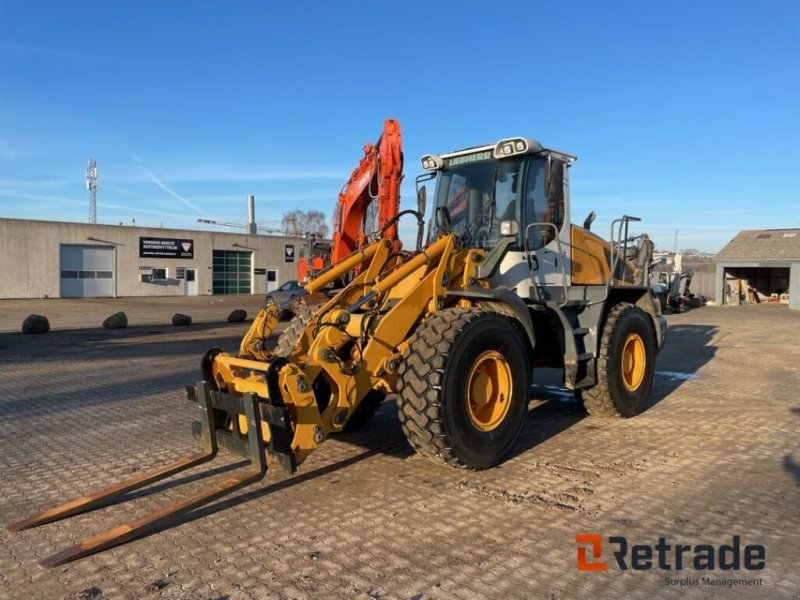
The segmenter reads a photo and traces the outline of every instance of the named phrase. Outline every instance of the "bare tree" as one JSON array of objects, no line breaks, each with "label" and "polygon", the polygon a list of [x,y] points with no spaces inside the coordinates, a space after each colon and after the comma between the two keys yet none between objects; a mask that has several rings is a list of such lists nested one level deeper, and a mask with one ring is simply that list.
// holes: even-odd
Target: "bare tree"
[{"label": "bare tree", "polygon": [[299,210],[293,210],[283,214],[281,228],[286,235],[304,237],[312,234],[322,238],[326,238],[330,230],[326,222],[325,216],[323,212],[314,210],[305,211]]}]

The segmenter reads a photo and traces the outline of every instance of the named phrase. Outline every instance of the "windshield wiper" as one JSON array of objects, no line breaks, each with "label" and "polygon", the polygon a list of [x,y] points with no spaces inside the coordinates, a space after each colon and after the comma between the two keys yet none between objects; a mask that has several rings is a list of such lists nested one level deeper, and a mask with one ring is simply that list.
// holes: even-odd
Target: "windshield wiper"
[{"label": "windshield wiper", "polygon": [[476,218],[474,222],[470,224],[464,234],[463,238],[467,244],[479,241],[474,239],[480,231],[487,223],[490,229],[494,220],[494,213],[496,205],[496,191],[498,179],[498,171],[495,167],[491,198],[489,202],[484,206],[481,214]]}]

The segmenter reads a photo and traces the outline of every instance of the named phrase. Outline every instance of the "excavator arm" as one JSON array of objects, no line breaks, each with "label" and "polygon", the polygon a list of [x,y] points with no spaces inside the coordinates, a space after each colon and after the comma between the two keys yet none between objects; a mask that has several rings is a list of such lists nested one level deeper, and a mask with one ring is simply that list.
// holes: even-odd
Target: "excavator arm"
[{"label": "excavator arm", "polygon": [[333,245],[331,253],[331,264],[335,264],[364,244],[366,235],[370,232],[364,230],[365,222],[369,208],[373,202],[377,202],[377,230],[387,227],[381,236],[392,241],[395,250],[399,249],[399,242],[397,238],[397,226],[393,223],[386,227],[399,212],[403,163],[401,130],[399,122],[393,119],[385,119],[383,133],[375,144],[367,143],[364,147],[364,156],[352,173],[339,195],[334,214],[333,235]]}]

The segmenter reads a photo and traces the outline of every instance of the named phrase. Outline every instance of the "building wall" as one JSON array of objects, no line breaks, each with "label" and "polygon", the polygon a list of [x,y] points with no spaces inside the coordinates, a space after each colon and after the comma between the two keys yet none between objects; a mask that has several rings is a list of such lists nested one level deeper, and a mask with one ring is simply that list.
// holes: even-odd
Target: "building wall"
[{"label": "building wall", "polygon": [[702,296],[708,299],[713,299],[715,296],[715,273],[703,271],[704,272],[694,272],[689,290],[697,296]]},{"label": "building wall", "polygon": [[789,306],[792,309],[800,310],[800,262],[792,264],[790,268]]},{"label": "building wall", "polygon": [[[277,285],[296,278],[296,261],[305,242],[302,238],[294,238],[170,229],[99,225],[11,219],[0,219],[0,298],[60,297],[60,276],[59,253],[61,244],[94,245],[115,248],[116,296],[164,296],[184,294],[184,281],[176,279],[177,267],[192,267],[197,269],[197,286],[199,295],[210,295],[212,291],[212,250],[249,251],[253,253],[253,269],[277,269]],[[139,257],[139,237],[155,237],[193,240],[193,259]],[[140,267],[167,268],[168,280],[164,283],[148,283],[140,281],[142,273],[148,273]],[[265,276],[253,274],[253,294],[263,294],[265,290]],[[294,245],[295,262],[286,262],[285,257],[285,245]]]}]

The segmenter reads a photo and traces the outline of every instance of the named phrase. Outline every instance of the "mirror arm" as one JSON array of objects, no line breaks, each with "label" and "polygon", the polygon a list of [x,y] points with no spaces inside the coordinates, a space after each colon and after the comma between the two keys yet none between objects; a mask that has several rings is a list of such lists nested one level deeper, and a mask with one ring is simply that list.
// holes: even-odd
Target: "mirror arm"
[{"label": "mirror arm", "polygon": [[517,240],[516,236],[504,236],[498,243],[485,257],[484,261],[479,264],[476,269],[477,278],[483,279],[492,277],[496,272],[502,260],[508,252],[510,248]]},{"label": "mirror arm", "polygon": [[588,231],[590,231],[591,224],[593,223],[596,218],[596,213],[595,211],[591,211],[587,216],[584,222],[583,227]]}]

